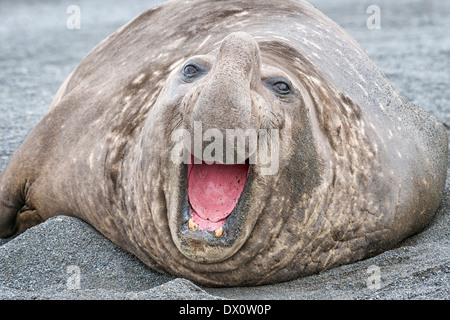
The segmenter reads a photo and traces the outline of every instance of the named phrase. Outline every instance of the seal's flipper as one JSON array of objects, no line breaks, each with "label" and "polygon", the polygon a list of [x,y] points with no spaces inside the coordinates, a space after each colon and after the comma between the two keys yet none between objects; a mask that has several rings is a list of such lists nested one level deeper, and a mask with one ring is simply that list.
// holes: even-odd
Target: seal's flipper
[{"label": "seal's flipper", "polygon": [[5,172],[0,177],[0,237],[3,238],[8,237],[16,233],[20,229],[18,228],[19,222],[19,212],[24,205],[24,201],[22,197],[17,184],[12,185],[7,183],[7,177]]},{"label": "seal's flipper", "polygon": [[24,231],[44,221],[44,219],[38,214],[37,210],[31,209],[26,206],[24,206],[20,211],[18,215],[16,223],[17,227],[17,231],[15,232],[19,232]]},{"label": "seal's flipper", "polygon": [[0,237],[5,238],[13,235],[18,232],[23,231],[44,221],[37,211],[27,206],[26,203],[25,197],[27,186],[26,180],[24,183],[18,183],[17,175],[11,173],[11,171],[6,170],[0,177]]}]

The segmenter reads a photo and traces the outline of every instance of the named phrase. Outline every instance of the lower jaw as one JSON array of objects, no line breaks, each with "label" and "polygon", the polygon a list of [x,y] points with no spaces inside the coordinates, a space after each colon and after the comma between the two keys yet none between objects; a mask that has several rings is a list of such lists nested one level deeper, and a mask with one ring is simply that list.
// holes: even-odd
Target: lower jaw
[{"label": "lower jaw", "polygon": [[228,219],[228,217],[217,221],[210,221],[206,219],[202,219],[191,207],[190,211],[191,217],[188,222],[188,227],[190,231],[199,231],[210,232],[210,231],[214,232],[215,237],[218,238],[225,235],[224,230],[224,225]]},{"label": "lower jaw", "polygon": [[[203,241],[207,244],[213,246],[223,246],[230,247],[238,237],[241,229],[239,221],[243,221],[243,214],[241,210],[246,199],[243,193],[236,206],[230,215],[224,219],[216,222],[205,222],[200,220],[201,218],[197,217],[190,204],[186,193],[183,203],[181,213],[181,223],[179,227],[180,235],[192,238],[196,238]],[[222,234],[217,234],[217,230],[222,229]]]},{"label": "lower jaw", "polygon": [[[186,178],[179,190],[184,192],[180,200],[181,202],[179,207],[181,212],[178,216],[176,229],[179,231],[175,233],[177,238],[175,242],[178,248],[182,254],[191,260],[203,263],[214,263],[222,261],[228,258],[238,251],[245,241],[242,226],[245,220],[247,209],[249,205],[249,200],[246,195],[253,179],[253,174],[251,169],[243,191],[239,200],[231,214],[222,221],[220,221],[216,224],[212,224],[210,228],[200,229],[194,227],[190,221],[195,222],[193,218],[191,204],[190,206],[187,190]],[[187,177],[187,170],[186,165],[181,169],[183,172],[180,177]]]}]

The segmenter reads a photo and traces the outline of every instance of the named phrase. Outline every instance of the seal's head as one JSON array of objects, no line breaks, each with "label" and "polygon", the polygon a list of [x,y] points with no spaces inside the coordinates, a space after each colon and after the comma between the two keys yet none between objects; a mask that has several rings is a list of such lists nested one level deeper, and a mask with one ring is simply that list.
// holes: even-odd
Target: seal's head
[{"label": "seal's head", "polygon": [[[177,248],[188,258],[197,262],[209,263],[222,261],[234,255],[249,238],[264,207],[263,203],[268,191],[275,189],[280,163],[286,163],[289,153],[281,144],[289,145],[291,137],[289,119],[297,117],[302,105],[301,94],[286,70],[267,58],[262,59],[259,45],[251,35],[243,32],[236,32],[225,37],[217,50],[205,55],[189,57],[170,77],[168,91],[162,95],[170,98],[170,105],[178,105],[180,133],[182,138],[181,148],[173,147],[175,151],[181,151],[182,165],[173,167],[175,173],[170,175],[173,185],[177,186],[176,197],[180,200],[171,203],[168,211],[170,231]],[[179,156],[174,152],[172,160]]]},{"label": "seal's head", "polygon": [[[306,224],[318,222],[314,218],[308,220],[309,210],[320,210],[322,201],[314,191],[321,183],[323,176],[322,158],[327,154],[319,156],[318,140],[324,137],[313,137],[313,130],[319,131],[318,124],[314,122],[313,100],[322,98],[323,92],[311,81],[306,81],[298,74],[308,74],[320,80],[321,75],[304,57],[286,43],[275,41],[256,41],[252,35],[242,32],[234,32],[227,35],[206,54],[190,56],[180,61],[170,74],[146,122],[142,137],[142,150],[147,150],[139,160],[144,171],[143,178],[153,191],[146,194],[138,205],[138,209],[150,204],[150,210],[141,209],[144,225],[150,211],[155,228],[148,237],[155,238],[155,231],[165,242],[151,249],[160,259],[164,255],[163,270],[183,275],[203,283],[215,284],[257,283],[269,276],[279,280],[278,268],[291,259],[299,240],[297,233]],[[294,58],[297,62],[294,69],[292,63]]]}]

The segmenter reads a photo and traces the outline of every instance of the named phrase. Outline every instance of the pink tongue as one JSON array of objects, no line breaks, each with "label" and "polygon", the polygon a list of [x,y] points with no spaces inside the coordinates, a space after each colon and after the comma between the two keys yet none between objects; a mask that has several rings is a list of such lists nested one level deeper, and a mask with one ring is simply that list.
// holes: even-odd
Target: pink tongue
[{"label": "pink tongue", "polygon": [[189,196],[190,203],[193,210],[202,220],[207,220],[212,223],[219,222],[220,225],[224,223],[224,220],[234,209],[244,188],[245,183],[249,173],[250,168],[248,164],[227,165],[219,164],[215,164],[208,165],[204,162],[201,164],[188,164],[188,174]]}]

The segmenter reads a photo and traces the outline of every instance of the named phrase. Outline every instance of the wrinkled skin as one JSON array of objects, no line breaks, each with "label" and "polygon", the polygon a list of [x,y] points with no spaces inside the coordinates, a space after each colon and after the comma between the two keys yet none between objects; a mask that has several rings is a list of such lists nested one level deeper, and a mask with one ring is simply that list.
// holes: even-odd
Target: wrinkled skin
[{"label": "wrinkled skin", "polygon": [[[346,33],[307,3],[288,1],[259,4],[253,1],[192,1],[188,3],[173,1],[144,13],[101,43],[84,59],[60,88],[48,113],[25,140],[0,177],[0,236],[5,237],[57,215],[75,216],[85,220],[118,245],[137,256],[152,269],[210,286],[252,285],[279,282],[314,273],[371,256],[390,248],[426,226],[440,202],[446,178],[447,137],[444,127],[433,118],[401,97],[374,64]],[[188,228],[187,164],[175,163],[170,156],[177,143],[170,137],[179,128],[193,134],[195,121],[201,121],[204,132],[208,129],[277,129],[280,137],[278,171],[271,175],[262,174],[265,165],[253,163],[238,205],[224,227],[226,232],[218,237],[210,232]],[[195,65],[200,72],[191,77],[185,75],[187,65]],[[281,92],[276,85],[281,81],[289,85],[289,93]],[[193,156],[200,157],[204,146]]]}]

